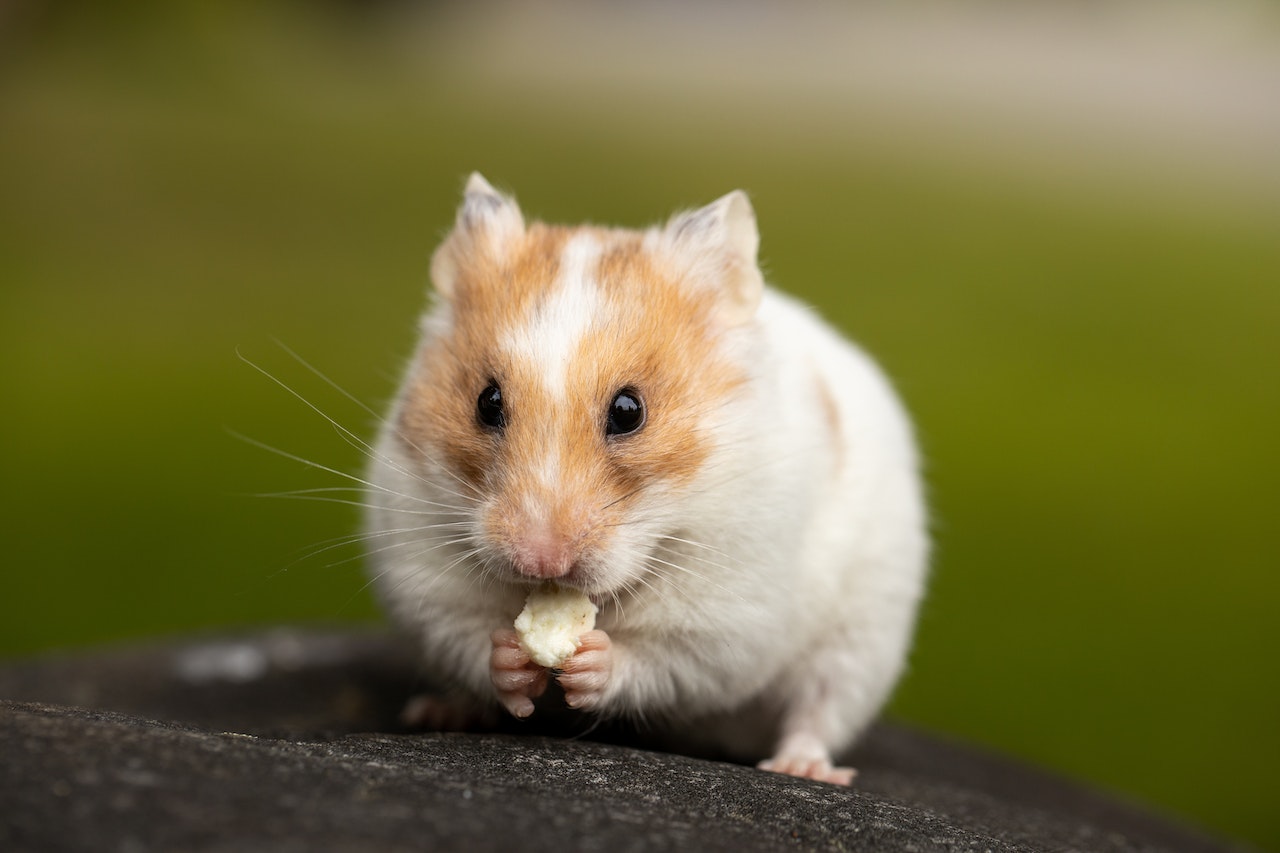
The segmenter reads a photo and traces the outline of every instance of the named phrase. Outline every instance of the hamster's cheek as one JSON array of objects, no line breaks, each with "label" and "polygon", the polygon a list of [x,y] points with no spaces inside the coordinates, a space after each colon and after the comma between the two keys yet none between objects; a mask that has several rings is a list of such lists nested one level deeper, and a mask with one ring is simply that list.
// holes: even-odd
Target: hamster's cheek
[{"label": "hamster's cheek", "polygon": [[650,523],[638,513],[633,513],[630,518],[612,526],[611,535],[581,568],[581,584],[588,593],[607,596],[626,594],[643,595],[650,584],[650,578],[664,569],[660,544],[664,537],[663,528]]}]

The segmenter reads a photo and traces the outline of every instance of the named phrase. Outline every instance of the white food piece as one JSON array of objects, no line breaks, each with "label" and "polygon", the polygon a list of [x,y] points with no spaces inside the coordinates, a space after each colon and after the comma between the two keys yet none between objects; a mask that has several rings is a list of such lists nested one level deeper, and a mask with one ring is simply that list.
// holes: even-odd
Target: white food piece
[{"label": "white food piece", "polygon": [[513,624],[521,646],[534,662],[543,667],[555,668],[560,666],[573,655],[581,643],[580,636],[594,628],[597,606],[578,589],[547,583],[538,587],[529,594],[524,607]]}]

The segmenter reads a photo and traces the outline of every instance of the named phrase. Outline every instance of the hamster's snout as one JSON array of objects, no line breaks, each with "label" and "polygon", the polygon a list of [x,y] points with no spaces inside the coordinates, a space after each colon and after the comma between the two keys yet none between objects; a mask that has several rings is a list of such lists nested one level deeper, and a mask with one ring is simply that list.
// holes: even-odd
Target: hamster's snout
[{"label": "hamster's snout", "polygon": [[548,580],[564,577],[573,569],[577,561],[577,549],[564,537],[545,527],[539,526],[522,531],[511,544],[513,555],[512,564],[519,573],[533,579]]},{"label": "hamster's snout", "polygon": [[606,545],[602,529],[592,521],[593,513],[583,503],[550,493],[522,494],[507,493],[494,500],[485,515],[485,538],[492,549],[498,553],[516,579],[537,580],[577,579],[584,573],[593,554]]}]

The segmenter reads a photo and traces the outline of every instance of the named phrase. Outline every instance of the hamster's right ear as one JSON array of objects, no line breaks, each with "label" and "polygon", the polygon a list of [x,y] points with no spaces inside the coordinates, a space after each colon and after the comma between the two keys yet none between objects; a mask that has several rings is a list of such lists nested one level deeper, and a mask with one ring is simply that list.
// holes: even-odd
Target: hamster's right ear
[{"label": "hamster's right ear", "polygon": [[456,290],[460,269],[470,262],[479,262],[498,259],[524,232],[525,226],[522,214],[514,198],[496,191],[479,172],[472,172],[465,187],[463,200],[458,210],[454,228],[433,255],[431,263],[431,278],[436,291],[445,299],[452,299]]},{"label": "hamster's right ear", "polygon": [[731,325],[745,323],[753,317],[760,303],[765,285],[757,260],[759,237],[755,214],[747,196],[742,190],[736,190],[702,208],[673,216],[662,233],[669,250],[684,261],[690,278],[714,289],[718,292],[721,318]]}]

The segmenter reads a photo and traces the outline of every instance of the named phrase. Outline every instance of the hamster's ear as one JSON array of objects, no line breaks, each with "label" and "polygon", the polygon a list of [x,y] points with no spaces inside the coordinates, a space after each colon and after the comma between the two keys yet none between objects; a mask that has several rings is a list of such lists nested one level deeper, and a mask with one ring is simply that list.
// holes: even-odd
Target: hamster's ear
[{"label": "hamster's ear", "polygon": [[702,208],[674,215],[663,231],[665,241],[675,256],[689,265],[689,273],[707,285],[720,288],[721,317],[731,325],[745,323],[753,317],[761,300],[764,284],[757,260],[759,238],[755,215],[747,195],[742,190],[736,190]]},{"label": "hamster's ear", "polygon": [[433,256],[431,263],[431,278],[437,292],[446,299],[451,299],[455,291],[460,267],[468,262],[500,257],[525,231],[523,216],[514,198],[500,193],[492,187],[480,173],[474,171],[467,181],[462,202],[458,209],[454,228]]}]

